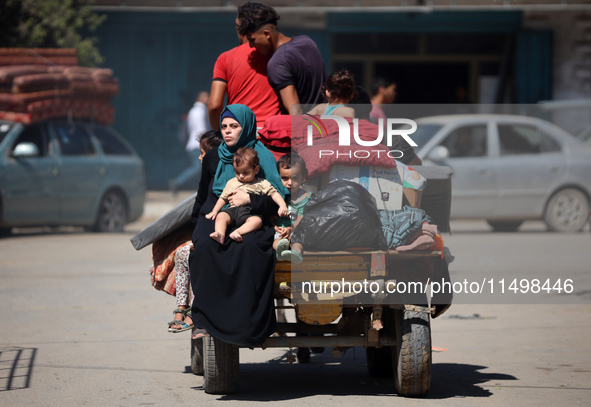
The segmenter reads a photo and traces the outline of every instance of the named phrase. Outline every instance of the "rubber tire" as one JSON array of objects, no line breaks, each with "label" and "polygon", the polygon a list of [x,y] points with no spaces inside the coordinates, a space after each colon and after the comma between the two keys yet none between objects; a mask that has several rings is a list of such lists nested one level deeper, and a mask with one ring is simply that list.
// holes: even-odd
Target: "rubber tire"
[{"label": "rubber tire", "polygon": [[126,201],[122,194],[116,191],[108,191],[102,198],[98,208],[95,222],[93,227],[93,231],[111,233],[122,232],[128,219],[128,213]]},{"label": "rubber tire", "polygon": [[570,188],[566,188],[555,193],[550,199],[547,204],[544,216],[544,220],[549,230],[557,232],[569,232],[571,233],[580,231],[586,223],[589,215],[589,202],[585,194],[576,189]]},{"label": "rubber tire", "polygon": [[393,352],[395,352],[395,348],[390,346],[385,346],[381,348],[369,347],[366,348],[366,359],[368,371],[370,376],[376,378],[390,378],[394,376],[394,372],[392,360],[393,356]]},{"label": "rubber tire", "polygon": [[399,395],[407,397],[424,397],[430,389],[432,369],[432,355],[430,321],[430,315],[425,313],[396,310],[395,314],[397,347],[393,354],[393,365],[396,372],[395,379],[395,386]]},{"label": "rubber tire", "polygon": [[193,374],[201,376],[205,375],[204,374],[203,351],[203,338],[198,338],[196,339],[191,339],[191,367]]},{"label": "rubber tire", "polygon": [[487,223],[493,228],[494,232],[516,232],[521,224],[524,222],[522,221],[495,221],[487,220]]},{"label": "rubber tire", "polygon": [[203,339],[204,345],[203,361],[204,369],[204,374],[203,387],[206,393],[211,394],[228,394],[237,393],[239,389],[239,350],[238,346],[229,344],[211,336],[208,336]]}]

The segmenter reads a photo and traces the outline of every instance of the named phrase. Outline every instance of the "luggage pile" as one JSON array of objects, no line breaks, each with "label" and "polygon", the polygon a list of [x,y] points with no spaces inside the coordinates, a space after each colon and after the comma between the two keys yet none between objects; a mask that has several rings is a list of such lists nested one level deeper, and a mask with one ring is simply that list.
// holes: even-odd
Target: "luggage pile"
[{"label": "luggage pile", "polygon": [[114,109],[111,105],[111,98],[119,93],[119,83],[112,70],[103,68],[90,68],[78,66],[78,60],[74,49],[44,49],[0,48],[0,119],[29,123],[56,117],[68,117],[88,119],[109,125],[114,122]]}]

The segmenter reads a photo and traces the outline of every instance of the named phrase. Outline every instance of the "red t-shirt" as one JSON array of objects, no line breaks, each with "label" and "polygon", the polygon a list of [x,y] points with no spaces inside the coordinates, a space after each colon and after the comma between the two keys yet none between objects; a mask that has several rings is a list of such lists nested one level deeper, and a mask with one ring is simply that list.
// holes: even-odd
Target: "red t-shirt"
[{"label": "red t-shirt", "polygon": [[276,94],[267,79],[267,65],[269,58],[261,54],[247,44],[243,44],[223,53],[218,58],[214,67],[213,80],[221,80],[227,83],[228,104],[234,104],[238,103],[246,105],[255,113],[257,121],[257,127],[262,127],[267,117],[280,114],[280,105]]}]

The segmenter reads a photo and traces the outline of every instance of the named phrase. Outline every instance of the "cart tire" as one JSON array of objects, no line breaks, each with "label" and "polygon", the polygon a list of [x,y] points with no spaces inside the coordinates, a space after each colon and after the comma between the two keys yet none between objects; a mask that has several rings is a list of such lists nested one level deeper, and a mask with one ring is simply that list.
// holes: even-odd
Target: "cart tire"
[{"label": "cart tire", "polygon": [[366,348],[366,358],[368,371],[370,376],[376,378],[386,378],[393,377],[394,374],[392,361],[392,353],[396,350],[389,346],[385,346],[381,348],[369,347]]},{"label": "cart tire", "polygon": [[204,375],[203,387],[206,393],[213,394],[229,394],[238,392],[239,388],[239,350],[238,346],[229,344],[211,336],[204,337],[204,351],[203,355]]},{"label": "cart tire", "polygon": [[193,374],[202,376],[204,375],[203,354],[203,338],[199,338],[195,339],[191,339],[191,367]]},{"label": "cart tire", "polygon": [[432,365],[430,321],[430,316],[425,313],[396,310],[395,316],[397,333],[397,349],[393,353],[393,364],[396,371],[395,380],[395,386],[399,395],[407,397],[424,397],[430,389]]}]

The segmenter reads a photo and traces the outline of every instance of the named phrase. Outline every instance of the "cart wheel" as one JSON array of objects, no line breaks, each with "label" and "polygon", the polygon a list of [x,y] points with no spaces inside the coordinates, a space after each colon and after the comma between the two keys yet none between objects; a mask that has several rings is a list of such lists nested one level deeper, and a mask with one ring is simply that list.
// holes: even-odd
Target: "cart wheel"
[{"label": "cart wheel", "polygon": [[369,347],[366,348],[366,358],[368,371],[371,377],[380,378],[393,377],[392,352],[396,350],[389,346],[385,346],[381,348]]},{"label": "cart wheel", "polygon": [[191,339],[191,366],[192,372],[196,375],[204,376],[203,353],[203,338],[198,338],[196,339]]},{"label": "cart wheel", "polygon": [[396,324],[397,349],[393,353],[393,365],[396,371],[395,384],[398,394],[402,396],[413,397],[421,397],[426,395],[430,388],[432,363],[430,321],[430,316],[425,313],[396,310],[395,316]]},{"label": "cart wheel", "polygon": [[206,393],[213,394],[225,394],[236,393],[239,388],[239,350],[238,346],[229,344],[211,336],[206,336],[203,341],[204,345],[203,361],[204,369],[204,377],[203,386]]}]

